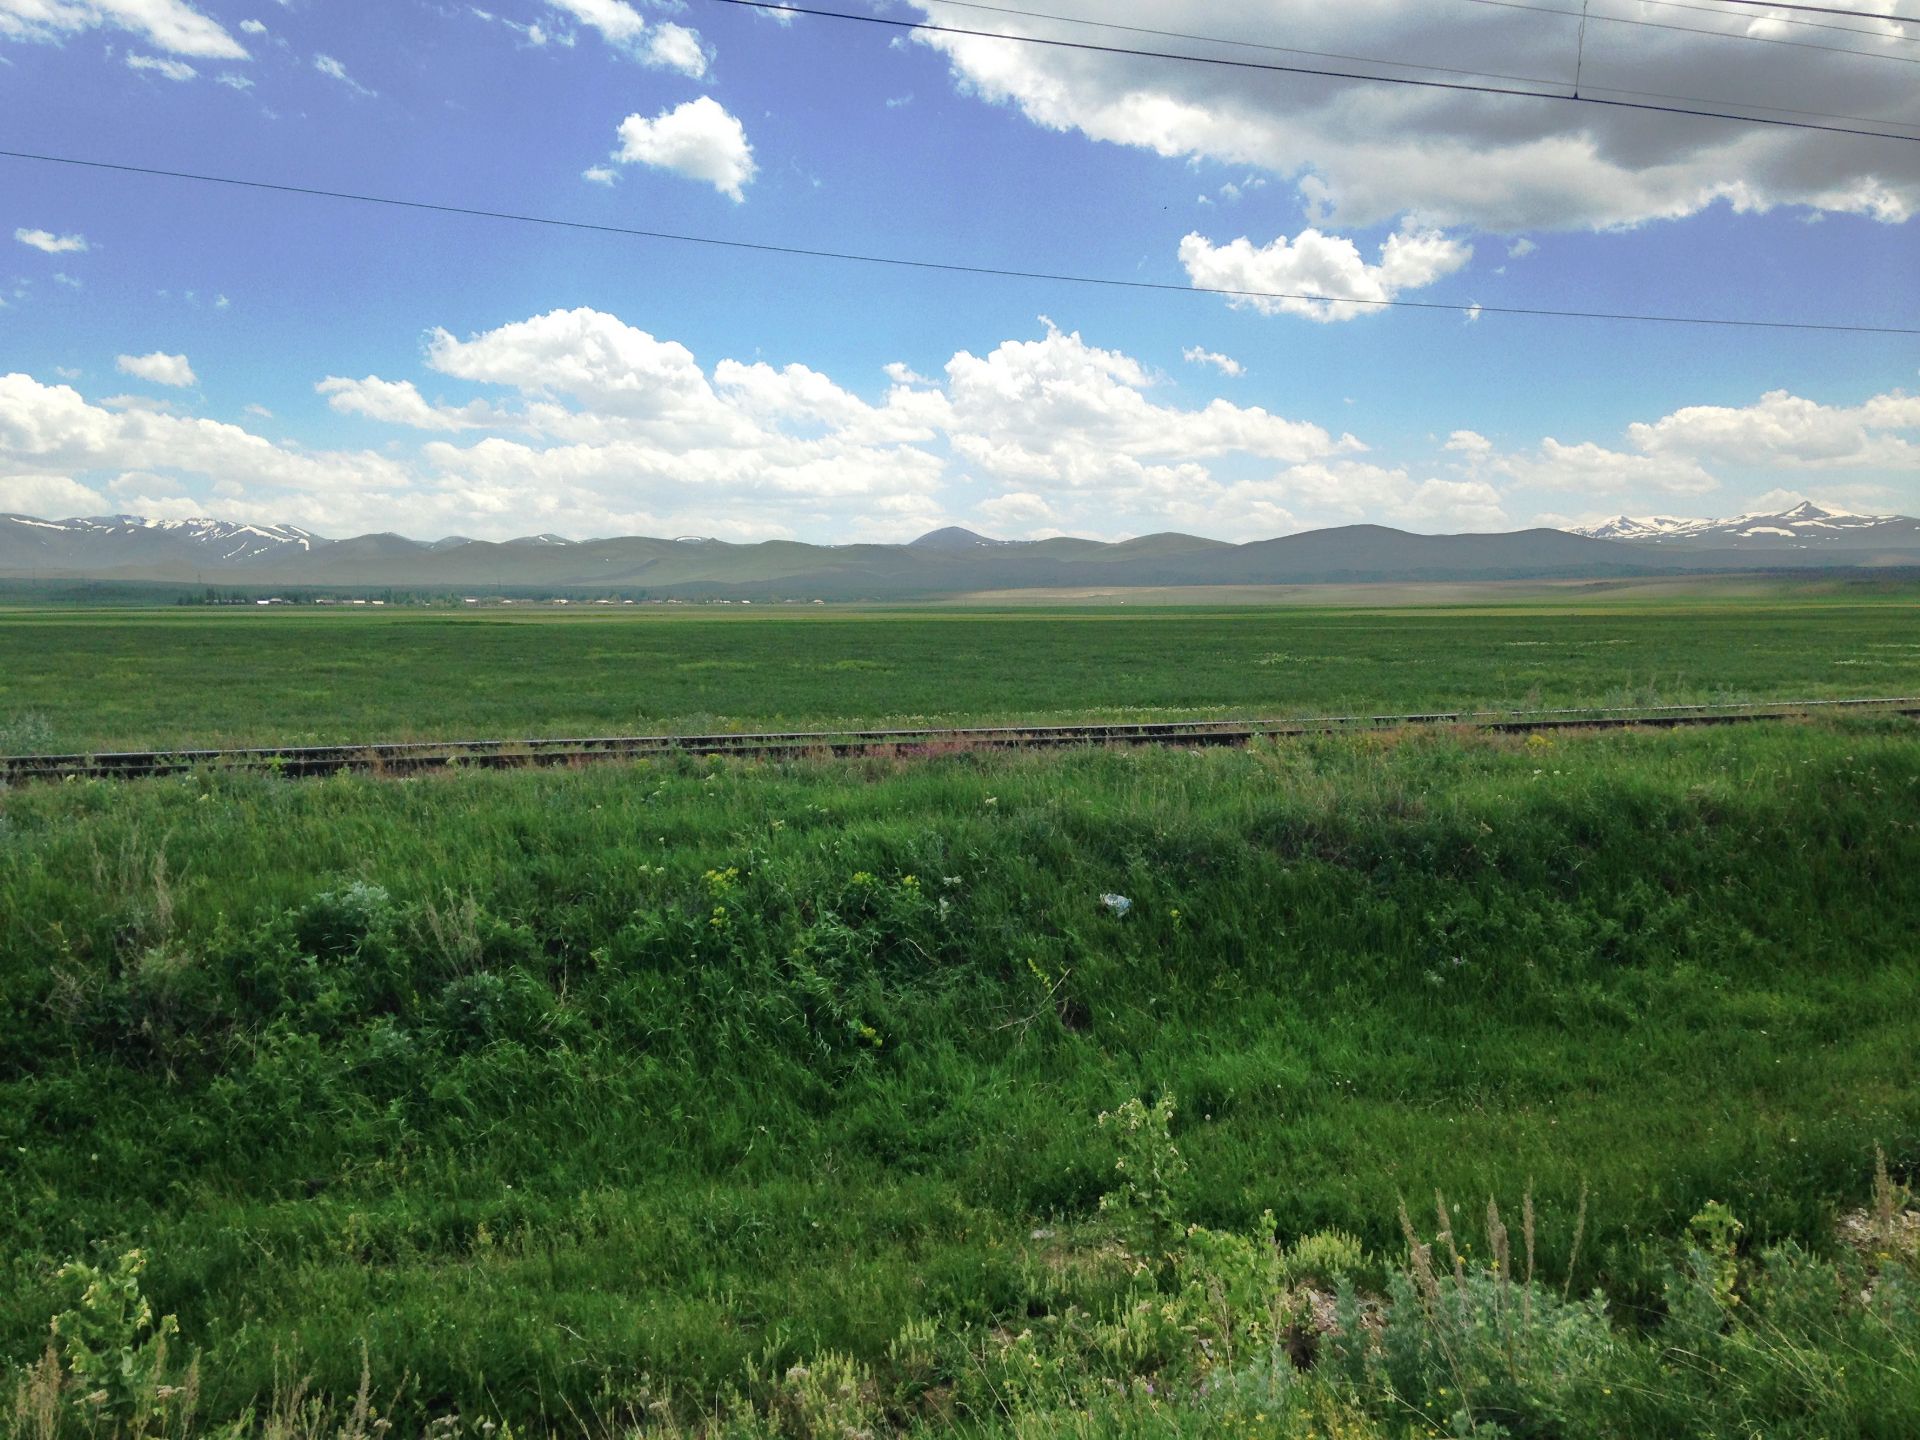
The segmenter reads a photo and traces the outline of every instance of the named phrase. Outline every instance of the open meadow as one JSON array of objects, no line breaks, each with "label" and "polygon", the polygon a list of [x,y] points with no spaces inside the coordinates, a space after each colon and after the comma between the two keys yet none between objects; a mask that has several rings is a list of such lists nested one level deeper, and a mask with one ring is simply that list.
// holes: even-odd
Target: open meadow
[{"label": "open meadow", "polygon": [[1920,0],[1372,0],[1362,3],[682,0],[0,0],[0,335],[0,1440],[1920,1440],[1920,12]]},{"label": "open meadow", "polygon": [[1878,598],[1858,587],[1727,598],[1719,589],[1659,598],[1533,598],[1524,603],[1385,608],[894,610],[682,608],[457,612],[279,609],[0,612],[0,753],[424,739],[509,738],[732,730],[1305,715],[1920,694],[1920,594],[1901,586]]},{"label": "open meadow", "polygon": [[[1903,1186],[1920,1164],[1920,749],[1911,720],[1860,717],[1681,732],[1522,737],[1396,732],[1208,750],[776,762],[671,760],[564,771],[296,781],[223,773],[0,790],[0,1351],[19,1389],[0,1434],[337,1435],[464,1434],[1408,1436],[1910,1435],[1920,1428],[1920,1264]],[[8,713],[63,745],[748,723],[1746,697],[1920,691],[1920,643],[1903,608],[1618,611],[565,618],[34,615],[0,621]]]}]

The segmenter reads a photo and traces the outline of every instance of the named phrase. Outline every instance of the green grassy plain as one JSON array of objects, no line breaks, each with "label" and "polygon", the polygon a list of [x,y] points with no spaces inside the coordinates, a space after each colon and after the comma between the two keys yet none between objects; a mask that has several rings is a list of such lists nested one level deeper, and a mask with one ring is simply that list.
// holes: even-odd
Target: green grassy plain
[{"label": "green grassy plain", "polygon": [[532,737],[695,730],[1290,715],[1462,708],[1658,703],[1920,693],[1920,598],[1902,589],[1869,604],[1854,587],[1771,598],[1662,594],[1658,600],[1571,596],[1512,604],[1392,609],[752,611],[703,607],[661,612],[559,612],[67,611],[0,615],[0,751],[45,751],[269,743]]},{"label": "green grassy plain", "polygon": [[[146,1292],[200,1354],[199,1413],[279,1435],[376,1435],[350,1413],[362,1372],[396,1433],[624,1433],[1297,1436],[1912,1435],[1920,1425],[1920,1276],[1889,1237],[1864,1257],[1835,1239],[1835,1216],[1867,1202],[1877,1143],[1900,1178],[1920,1166],[1920,749],[1909,721],[1861,721],[1555,740],[1396,733],[1208,752],[957,755],[916,763],[666,763],[394,781],[218,775],[0,791],[0,1353],[24,1379],[7,1434],[135,1433],[139,1402],[27,1375],[56,1313],[98,1318],[115,1292],[57,1268],[143,1249]],[[39,712],[69,741],[663,724],[695,705],[747,719],[1137,707],[1288,707],[1913,688],[1920,662],[1904,611],[1724,613],[937,619],[544,623],[283,617],[8,624],[7,706]],[[1340,1276],[1390,1307],[1378,1347],[1328,1340],[1298,1376],[1299,1305]],[[1437,1186],[1469,1251],[1434,1290],[1406,1255],[1399,1205],[1433,1238]],[[1117,1137],[1100,1113],[1177,1095],[1170,1134],[1138,1112]],[[1537,1206],[1537,1284],[1522,1283],[1521,1200]],[[320,1410],[288,1403],[289,1375],[311,1375]],[[136,1331],[99,1322],[142,1376]],[[189,1434],[170,1398],[149,1428]],[[1511,1236],[1478,1218],[1496,1196]]]}]

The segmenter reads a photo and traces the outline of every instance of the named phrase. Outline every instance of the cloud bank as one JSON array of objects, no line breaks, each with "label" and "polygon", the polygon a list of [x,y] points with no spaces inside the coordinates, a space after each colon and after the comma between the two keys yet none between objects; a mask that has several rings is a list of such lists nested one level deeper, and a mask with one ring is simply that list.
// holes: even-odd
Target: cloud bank
[{"label": "cloud bank", "polygon": [[[193,415],[193,398],[84,397],[77,388],[15,373],[0,381],[0,504],[32,512],[99,510],[102,497],[298,524],[329,534],[398,529],[417,534],[712,534],[734,539],[899,540],[950,522],[1021,537],[1066,532],[1114,536],[1169,529],[1247,540],[1323,525],[1368,521],[1427,531],[1494,530],[1561,516],[1672,509],[1677,496],[1721,512],[1750,508],[1760,494],[1818,479],[1823,492],[1858,504],[1897,509],[1920,477],[1920,397],[1896,390],[1841,404],[1772,391],[1744,405],[1684,405],[1606,436],[1550,436],[1516,446],[1458,427],[1421,455],[1384,455],[1337,426],[1219,397],[1191,403],[1152,364],[1041,320],[1037,333],[954,354],[929,378],[896,361],[864,392],[798,360],[701,360],[685,346],[596,309],[554,310],[470,334],[428,333],[419,377],[327,375],[313,384],[326,430],[360,436],[360,445],[315,447],[270,439],[248,427],[274,417],[252,405],[245,425]],[[121,355],[119,371],[182,392],[199,383],[185,355]],[[1165,357],[1217,367],[1226,357],[1194,348]]]},{"label": "cloud bank", "polygon": [[[960,88],[988,102],[1014,107],[1036,125],[1174,157],[1254,168],[1291,181],[1319,223],[1361,228],[1415,215],[1426,225],[1493,231],[1604,229],[1688,216],[1717,203],[1748,212],[1793,204],[1899,223],[1920,209],[1920,146],[1570,103],[1328,79],[920,33],[914,39],[944,55]],[[1673,105],[1697,97],[1708,108],[1775,107],[1766,113],[1819,112],[1920,124],[1920,94],[1909,61],[1920,23],[1847,21],[1858,33],[1837,36],[1752,10],[1642,13],[1593,12],[1580,65],[1582,94]],[[1254,50],[1208,46],[1205,52],[1250,61],[1565,92],[1574,76],[1580,7],[1493,7],[1396,0],[1288,7],[1281,35],[1268,0],[1106,0],[1099,21],[1260,43]],[[954,26],[1058,37],[1062,27],[1037,18],[910,0],[921,15]],[[1168,46],[1107,30],[1070,31],[1100,43]],[[1448,76],[1422,66],[1474,72]]]}]

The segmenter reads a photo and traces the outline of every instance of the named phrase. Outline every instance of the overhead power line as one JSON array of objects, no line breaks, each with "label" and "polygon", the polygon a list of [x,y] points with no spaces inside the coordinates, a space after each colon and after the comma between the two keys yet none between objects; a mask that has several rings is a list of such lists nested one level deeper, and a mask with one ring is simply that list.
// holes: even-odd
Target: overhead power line
[{"label": "overhead power line", "polygon": [[[1766,111],[1775,114],[1796,115],[1857,122],[1863,124],[1895,124],[1920,129],[1920,121],[1911,122],[1830,112],[1823,112],[1747,102],[1747,109]],[[1595,86],[1589,81],[1583,91],[1582,99],[1597,90],[1609,94],[1713,104],[1722,102],[1703,100],[1699,97],[1681,96],[1664,92],[1646,91],[1606,85]]]},{"label": "overhead power line", "polygon": [[1563,309],[1453,301],[1366,298],[1175,283],[1003,267],[826,249],[615,225],[472,206],[468,206],[1,148],[0,158],[377,206],[410,211],[540,226],[571,231],[700,245],[746,252],[829,260],[925,271],[1163,293],[1212,295],[1233,299],[1281,301],[1442,312],[1705,327],[1920,337],[1920,327],[1721,317],[1664,313]]},{"label": "overhead power line", "polygon": [[[1161,29],[970,0],[938,0],[945,6],[1127,33],[1260,50],[1313,55],[1453,73],[1492,74],[1502,78],[1520,78],[1492,72],[1471,71],[1323,52],[1191,32]],[[1466,0],[1505,8],[1594,20],[1625,27],[1656,29],[1736,42],[1755,42],[1861,56],[1868,59],[1908,59],[1879,52],[1638,19],[1599,11],[1586,17],[1583,11],[1558,6],[1522,3],[1517,0]],[[1780,23],[1909,44],[1920,44],[1920,38],[1802,19],[1777,17]],[[1731,18],[1727,12],[1684,0],[1637,0],[1637,4]]]},{"label": "overhead power line", "polygon": [[[986,3],[982,0],[939,0],[942,4],[986,12],[1081,26],[1108,31],[1198,42],[1272,53],[1293,54],[1437,74],[1507,80],[1548,88],[1564,83],[1556,79],[1498,71],[1465,69],[1340,52],[1323,51],[1184,31],[1174,31]],[[1847,122],[1863,126],[1891,124],[1920,130],[1920,122],[1748,102],[1743,109]],[[1729,103],[1697,96],[1588,83],[1586,91],[1715,107]],[[1501,7],[1581,18],[1583,12],[1522,3],[1517,0],[1467,0]],[[1754,37],[1683,27],[1655,26],[1666,29],[1678,29],[1716,38],[1740,40]],[[1699,5],[1678,3],[1674,0],[1638,0],[1642,3],[1714,13]],[[1817,45],[1802,47],[1844,53],[1864,53]],[[1867,58],[1890,58],[1920,64],[1920,58],[1871,56]],[[1607,16],[1624,24],[1643,23]]]},{"label": "overhead power line", "polygon": [[1074,25],[1113,32],[1191,41],[1270,53],[1295,55],[1451,75],[1507,80],[1538,85],[1552,85],[1559,82],[1534,76],[1396,60],[1357,54],[1319,50],[1181,31],[1173,31],[964,0],[939,0],[943,4],[996,14]]},{"label": "overhead power line", "polygon": [[1745,5],[1752,7],[1875,20],[1904,24],[1909,23],[1909,17],[1885,13],[1793,3],[1783,3],[1779,0],[1720,0],[1720,3]]},{"label": "overhead power line", "polygon": [[1298,75],[1345,82],[1396,85],[1456,92],[1563,102],[1920,144],[1920,135],[1903,135],[1861,127],[1815,124],[1810,121],[1625,99],[1404,76],[1390,76],[1216,56],[1205,56],[977,29],[785,3],[781,0],[710,0],[715,3],[765,11],[841,20],[907,31],[983,38],[1073,51],[1173,61],[1249,71]]},{"label": "overhead power line", "polygon": [[[1803,49],[1893,63],[1920,63],[1916,57],[1855,48],[1850,46],[1836,46],[1735,31],[1711,30],[1659,21],[1641,20],[1595,11],[1589,15],[1579,10],[1525,3],[1520,0],[1464,0],[1468,3],[1505,9],[1589,19],[1598,22],[1696,35],[1729,41]],[[1665,4],[1666,8],[1697,10],[1731,19],[1729,12],[1707,10],[1702,6],[1674,4],[1669,0],[1640,0],[1649,4]],[[1882,36],[1877,38],[1904,40],[1905,37]],[[1875,32],[1855,31],[1870,36]]]},{"label": "overhead power line", "polygon": [[[1296,55],[1429,73],[1509,81],[1550,88],[1565,83],[1559,79],[1482,69],[1472,69],[1297,47],[1191,32],[1160,29],[969,0],[939,0],[943,5],[1114,32],[1196,42],[1262,52]],[[1864,125],[1887,124],[1905,125],[1901,120],[1755,104],[1750,109],[1856,122]],[[1681,26],[1664,26],[1601,14],[1593,17],[1625,24],[1683,31],[1719,39],[1740,40],[1763,38]],[[1920,56],[1889,56],[1839,47],[1768,39],[1768,43],[1919,64]],[[1607,85],[1586,87],[1618,94],[1713,104],[1722,103],[1693,97]],[[1583,18],[1581,11],[1519,3],[1515,0],[1469,0],[1514,9]],[[1643,3],[1715,13],[1700,5],[1675,3],[1671,0],[1639,0]],[[1866,35],[1874,33],[1843,27],[1819,26]],[[1795,20],[1795,24],[1820,24]]]},{"label": "overhead power line", "polygon": [[[1884,31],[1851,26],[1835,25],[1825,21],[1802,19],[1790,16],[1771,16],[1780,24],[1855,34],[1898,43],[1920,43],[1920,36],[1895,35]],[[1702,13],[1726,16],[1728,12],[1716,10],[1711,4],[1688,3],[1684,0],[1638,0],[1638,3],[1672,9],[1694,10]],[[1823,11],[1817,12],[1846,15],[1859,12]],[[1905,23],[1897,17],[1880,16],[1871,18],[1895,19],[1897,23]],[[1623,18],[1617,23],[1635,23]],[[1743,3],[1743,0],[1730,0],[1730,3]]]}]

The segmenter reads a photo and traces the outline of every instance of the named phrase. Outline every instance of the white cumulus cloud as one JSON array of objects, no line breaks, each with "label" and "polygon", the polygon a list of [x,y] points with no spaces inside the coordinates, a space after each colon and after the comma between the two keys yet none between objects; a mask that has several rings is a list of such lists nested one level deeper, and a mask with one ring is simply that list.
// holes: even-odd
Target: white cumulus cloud
[{"label": "white cumulus cloud", "polygon": [[492,408],[477,400],[462,408],[428,403],[411,381],[389,381],[372,376],[357,380],[330,376],[316,384],[316,392],[327,397],[330,407],[340,414],[357,414],[373,420],[427,430],[456,431],[483,427],[493,419]]},{"label": "white cumulus cloud", "polygon": [[1223,503],[1227,488],[1215,473],[1216,463],[1238,467],[1261,461],[1296,464],[1360,452],[1366,448],[1351,435],[1335,436],[1320,426],[1216,399],[1198,410],[1160,404],[1152,398],[1153,377],[1136,359],[1048,325],[1039,340],[1007,340],[981,357],[962,350],[946,364],[946,439],[950,451],[974,473],[1022,493],[1042,496],[1064,522],[1111,531],[1118,516],[1151,516],[1156,522],[1257,529],[1280,520]]},{"label": "white cumulus cloud", "polygon": [[1499,473],[1524,486],[1594,496],[1620,496],[1629,494],[1700,495],[1719,489],[1721,481],[1697,461],[1683,456],[1655,456],[1618,451],[1591,441],[1568,443],[1548,436],[1534,452],[1494,456],[1493,467]]},{"label": "white cumulus cloud", "polygon": [[552,7],[597,30],[611,43],[627,46],[636,42],[646,33],[647,21],[628,0],[548,0]]},{"label": "white cumulus cloud", "polygon": [[297,521],[326,522],[327,513],[342,514],[350,496],[378,493],[391,508],[412,481],[402,466],[372,453],[290,451],[230,424],[143,410],[115,410],[89,402],[69,385],[46,385],[25,374],[0,375],[0,475],[33,478],[44,484],[81,483],[81,475],[134,471],[173,472],[205,478],[228,495],[259,490],[272,494],[275,507]]},{"label": "white cumulus cloud", "polygon": [[1210,365],[1229,377],[1237,377],[1244,374],[1244,366],[1233,357],[1198,346],[1191,346],[1182,350],[1182,358],[1188,362]]},{"label": "white cumulus cloud", "polygon": [[1892,510],[1920,472],[1920,398],[1895,390],[1843,404],[1772,392],[1747,405],[1685,405],[1608,437],[1567,437],[1505,447],[1466,427],[1434,436],[1426,457],[1381,454],[1335,427],[1218,397],[1197,405],[1142,360],[1041,320],[1036,333],[952,353],[944,365],[891,363],[868,391],[789,356],[703,361],[686,346],[595,309],[547,311],[467,335],[431,330],[420,376],[327,376],[314,387],[337,414],[397,428],[381,451],[310,450],[192,415],[178,393],[196,382],[184,355],[121,356],[122,371],[176,387],[171,408],[136,395],[89,401],[74,388],[15,375],[0,380],[0,476],[53,496],[74,485],[95,494],[138,471],[112,494],[307,525],[326,534],[395,529],[417,534],[632,533],[896,540],[951,522],[1004,534],[1130,534],[1171,528],[1244,541],[1322,525],[1368,522],[1447,532],[1511,529],[1514,515],[1595,507],[1668,510],[1675,496],[1750,495],[1816,471],[1821,495]]},{"label": "white cumulus cloud", "polygon": [[1316,515],[1356,521],[1372,517],[1419,529],[1488,530],[1501,528],[1508,523],[1500,495],[1491,484],[1481,480],[1452,481],[1429,477],[1418,479],[1404,467],[1387,467],[1354,462],[1297,467],[1279,477],[1289,486],[1296,501]]},{"label": "white cumulus cloud", "polygon": [[598,31],[609,44],[647,65],[674,70],[696,80],[705,76],[708,66],[708,57],[696,30],[671,22],[650,22],[627,0],[548,0],[551,7]]},{"label": "white cumulus cloud", "polygon": [[1014,491],[991,497],[979,503],[975,508],[984,519],[993,524],[1029,532],[1033,527],[1050,524],[1058,518],[1053,508],[1044,497],[1032,492]]},{"label": "white cumulus cloud", "polygon": [[676,71],[690,78],[698,79],[706,76],[707,58],[698,34],[692,29],[666,21],[653,27],[645,48],[645,57],[648,63]]},{"label": "white cumulus cloud", "polygon": [[153,383],[174,387],[188,387],[198,382],[186,356],[156,351],[149,354],[138,356],[123,354],[117,357],[116,366],[122,373]]},{"label": "white cumulus cloud", "polygon": [[1653,456],[1677,456],[1729,466],[1805,469],[1920,469],[1920,447],[1907,434],[1920,438],[1920,396],[1895,391],[1873,397],[1858,406],[1829,406],[1776,389],[1745,407],[1695,406],[1682,408],[1652,423],[1635,423],[1628,428],[1628,439],[1639,450]]},{"label": "white cumulus cloud", "polygon": [[663,169],[710,184],[737,203],[743,200],[743,187],[753,179],[757,168],[741,122],[711,97],[703,96],[665,111],[650,119],[637,114],[627,116],[618,129],[619,147],[613,155],[617,161]]},{"label": "white cumulus cloud", "polygon": [[374,96],[376,92],[361,84],[350,75],[342,61],[330,55],[322,53],[315,55],[313,62],[314,69],[323,75],[344,84],[359,94],[368,97]]},{"label": "white cumulus cloud", "polygon": [[[1353,240],[1308,227],[1290,242],[1284,235],[1259,248],[1244,236],[1221,246],[1195,232],[1180,242],[1179,257],[1193,285],[1213,289],[1266,292],[1258,295],[1234,297],[1229,303],[1268,314],[1296,314],[1322,322],[1349,320],[1373,313],[1404,291],[1424,287],[1462,268],[1471,259],[1472,247],[1434,230],[1403,229],[1382,242],[1378,264],[1368,264]],[[1376,303],[1332,303],[1315,297]]]},{"label": "white cumulus cloud", "polygon": [[112,508],[104,497],[96,490],[62,475],[7,475],[0,472],[0,512],[48,518],[60,518],[104,514]]},{"label": "white cumulus cloud", "polygon": [[1850,406],[1822,404],[1786,391],[1771,391],[1749,406],[1684,406],[1654,421],[1629,424],[1621,448],[1592,441],[1567,442],[1549,436],[1536,449],[1504,454],[1464,446],[1475,466],[1528,487],[1627,502],[1645,508],[1659,508],[1659,497],[1702,495],[1735,486],[1751,491],[1756,476],[1831,472],[1840,478],[1827,487],[1829,494],[1888,495],[1882,476],[1920,473],[1920,398],[1895,389]]},{"label": "white cumulus cloud", "polygon": [[177,82],[192,80],[199,74],[192,65],[180,60],[130,52],[124,59],[128,67],[137,71],[152,73]]},{"label": "white cumulus cloud", "polygon": [[88,252],[90,246],[84,235],[76,234],[61,235],[42,229],[17,228],[14,232],[14,238],[20,243],[49,254]]},{"label": "white cumulus cloud", "polygon": [[[377,515],[373,489],[344,497],[324,516],[303,493],[284,492],[276,502],[288,517],[330,533],[346,527],[503,535],[550,528],[565,533],[715,534],[741,538],[900,539],[955,520],[1040,534],[1067,528],[1161,528],[1175,515],[1192,528],[1259,534],[1274,517],[1217,477],[1214,469],[1341,460],[1364,447],[1313,424],[1219,401],[1191,409],[1154,397],[1155,377],[1135,359],[1047,325],[1042,337],[954,355],[937,381],[892,364],[881,396],[863,396],[805,363],[723,358],[706,367],[685,346],[589,308],[544,313],[462,338],[442,329],[429,334],[425,365],[440,377],[495,393],[434,399],[409,379],[328,377],[317,386],[336,410],[420,431],[442,431],[406,463],[406,490]],[[250,503],[265,506],[266,493],[251,488]]]},{"label": "white cumulus cloud", "polygon": [[[923,32],[913,38],[945,55],[963,92],[1017,109],[1038,126],[1191,160],[1248,168],[1291,182],[1318,222],[1360,228],[1414,213],[1430,224],[1508,233],[1609,228],[1689,215],[1719,202],[1747,212],[1794,204],[1900,222],[1920,208],[1920,147],[1611,107],[1375,83],[1354,83]],[[1685,12],[1660,11],[1660,29],[1637,7],[1596,7],[1588,20],[1581,90],[1597,98],[1636,100],[1648,94],[1730,100],[1742,105],[1875,117],[1896,131],[1920,123],[1920,87],[1912,83],[1914,22],[1848,22],[1863,35],[1814,35],[1827,49],[1772,43],[1810,33],[1749,10],[1701,5]],[[1276,54],[1277,61],[1473,84],[1474,75],[1443,75],[1422,65],[1474,72],[1511,88],[1563,90],[1584,14],[1579,6],[1437,5],[1427,0],[1288,6],[1284,45],[1396,63],[1388,67]],[[1104,0],[1101,22],[1273,42],[1272,0]],[[1058,23],[1006,10],[991,16],[993,30],[1059,38]],[[932,0],[910,0],[923,15],[979,29],[979,17]]]},{"label": "white cumulus cloud", "polygon": [[248,58],[245,49],[217,22],[182,0],[0,0],[0,38],[45,41],[100,27],[113,27],[134,32],[157,48],[171,54],[213,59],[238,60]]}]

